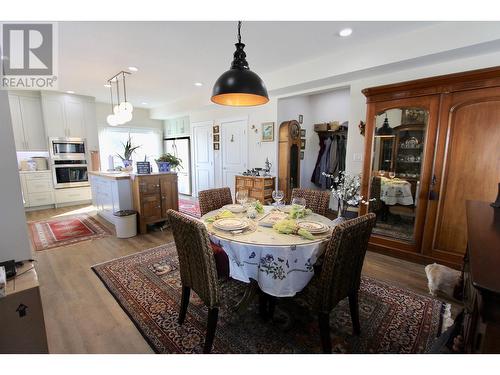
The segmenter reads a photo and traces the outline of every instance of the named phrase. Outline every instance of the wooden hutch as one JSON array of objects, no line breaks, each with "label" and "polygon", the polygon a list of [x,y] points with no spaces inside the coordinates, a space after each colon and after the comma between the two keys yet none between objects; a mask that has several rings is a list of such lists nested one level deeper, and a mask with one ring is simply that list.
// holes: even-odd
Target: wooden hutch
[{"label": "wooden hutch", "polygon": [[139,230],[141,234],[147,233],[147,225],[167,220],[166,213],[168,209],[179,210],[178,201],[177,174],[173,172],[169,173],[154,173],[145,175],[135,174],[131,174],[133,200],[134,204],[134,208],[138,213]]},{"label": "wooden hutch", "polygon": [[[389,162],[389,169],[401,174],[405,167],[397,158],[403,155],[413,155],[413,164],[419,164],[419,172],[410,172],[403,179],[418,181],[419,188],[412,192],[415,203],[413,232],[411,239],[406,240],[392,236],[374,233],[370,240],[370,249],[421,263],[435,262],[460,267],[464,257],[467,243],[466,211],[466,200],[473,200],[491,202],[495,199],[500,178],[500,109],[500,67],[485,69],[434,77],[370,88],[362,90],[367,99],[367,111],[363,173],[361,194],[366,197],[374,195],[376,182],[380,180],[374,165],[375,133],[378,118],[392,110],[417,109],[426,115],[424,124],[412,129],[401,127],[397,133],[393,147],[399,147],[402,135],[407,131],[415,132],[414,137],[420,136],[421,149],[415,151],[394,149],[393,154],[396,159]],[[362,205],[359,213],[364,214],[371,208]]]}]

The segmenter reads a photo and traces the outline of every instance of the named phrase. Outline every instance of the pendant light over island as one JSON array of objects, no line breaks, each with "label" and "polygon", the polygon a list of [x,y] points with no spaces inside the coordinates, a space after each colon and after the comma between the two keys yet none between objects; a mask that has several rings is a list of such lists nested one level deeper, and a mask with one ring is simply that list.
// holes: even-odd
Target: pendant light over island
[{"label": "pendant light over island", "polygon": [[238,23],[238,43],[235,44],[236,48],[233,61],[229,70],[223,73],[217,80],[214,85],[212,94],[211,101],[217,104],[229,106],[256,106],[266,104],[269,100],[267,90],[263,81],[257,74],[251,71],[246,60],[246,54],[244,51],[245,44],[241,43],[241,20]]}]

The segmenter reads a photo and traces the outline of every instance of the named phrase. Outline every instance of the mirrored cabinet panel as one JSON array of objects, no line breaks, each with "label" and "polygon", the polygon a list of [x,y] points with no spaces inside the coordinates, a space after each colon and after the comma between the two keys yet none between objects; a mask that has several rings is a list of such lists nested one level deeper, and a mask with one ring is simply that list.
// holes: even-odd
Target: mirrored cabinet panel
[{"label": "mirrored cabinet panel", "polygon": [[428,111],[423,108],[395,108],[376,114],[374,131],[370,194],[371,200],[369,210],[377,214],[377,222],[373,232],[375,234],[409,242],[414,242],[415,222],[418,204],[418,199],[421,182],[421,175],[428,115]]}]

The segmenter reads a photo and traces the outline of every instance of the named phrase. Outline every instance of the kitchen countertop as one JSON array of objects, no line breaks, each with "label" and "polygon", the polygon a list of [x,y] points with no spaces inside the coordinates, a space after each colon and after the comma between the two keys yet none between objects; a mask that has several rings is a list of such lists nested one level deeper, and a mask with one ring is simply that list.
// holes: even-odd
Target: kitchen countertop
[{"label": "kitchen countertop", "polygon": [[137,174],[124,172],[120,172],[116,171],[117,172],[95,171],[89,171],[88,173],[91,175],[100,176],[98,177],[103,177],[116,180],[129,179],[133,177],[150,176],[160,175],[171,174],[176,174],[176,172],[168,172],[144,174]]},{"label": "kitchen countertop", "polygon": [[115,180],[130,179],[130,173],[122,172],[117,171],[117,172],[96,171],[89,171],[88,174],[96,176],[103,177]]},{"label": "kitchen countertop", "polygon": [[51,172],[50,168],[45,170],[32,170],[34,171],[28,170],[19,170],[19,173],[25,174],[26,173],[44,173]]}]

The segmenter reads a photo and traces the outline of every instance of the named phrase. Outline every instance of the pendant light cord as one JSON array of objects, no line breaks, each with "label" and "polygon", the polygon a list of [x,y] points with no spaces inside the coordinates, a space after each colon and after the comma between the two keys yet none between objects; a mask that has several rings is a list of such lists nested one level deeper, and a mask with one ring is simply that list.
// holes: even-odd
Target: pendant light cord
[{"label": "pendant light cord", "polygon": [[241,29],[242,21],[238,21],[238,33],[237,35],[238,39],[238,43],[241,43]]}]

